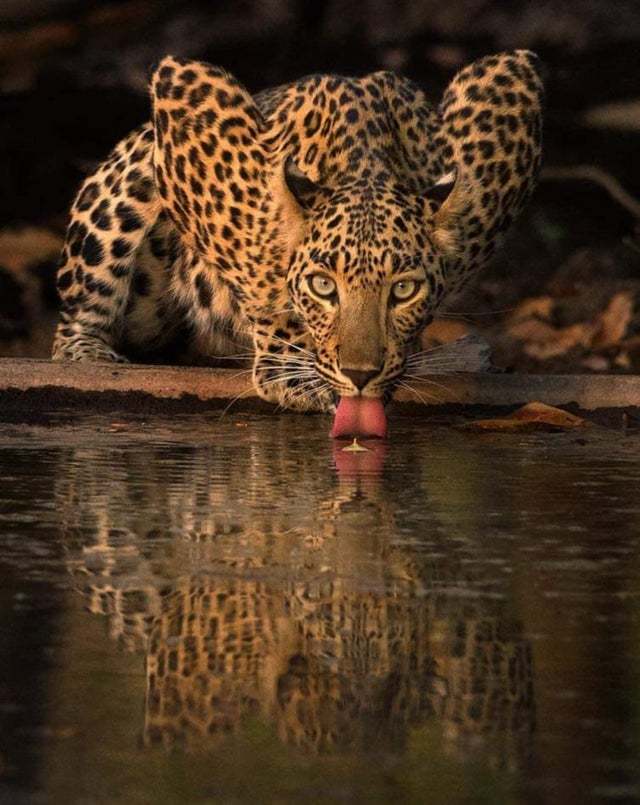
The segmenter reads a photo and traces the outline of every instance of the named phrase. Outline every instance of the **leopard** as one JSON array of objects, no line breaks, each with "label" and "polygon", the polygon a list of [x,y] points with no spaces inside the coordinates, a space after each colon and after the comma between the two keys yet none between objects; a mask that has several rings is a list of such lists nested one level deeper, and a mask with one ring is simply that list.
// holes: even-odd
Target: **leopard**
[{"label": "leopard", "polygon": [[152,119],[124,138],[81,187],[74,201],[56,279],[62,306],[52,352],[53,360],[210,363],[239,362],[250,372],[257,395],[288,409],[330,411],[338,398],[361,397],[388,401],[406,373],[407,362],[436,311],[486,265],[535,187],[541,160],[543,88],[537,55],[524,49],[481,57],[456,73],[435,106],[415,82],[386,70],[358,78],[318,73],[253,95],[224,68],[167,55],[153,71],[150,84]]}]

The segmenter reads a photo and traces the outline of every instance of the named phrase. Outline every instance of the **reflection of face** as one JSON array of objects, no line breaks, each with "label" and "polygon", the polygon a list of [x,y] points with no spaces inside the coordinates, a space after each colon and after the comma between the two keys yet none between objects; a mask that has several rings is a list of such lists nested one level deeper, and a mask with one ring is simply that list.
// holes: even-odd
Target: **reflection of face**
[{"label": "reflection of face", "polygon": [[[532,726],[531,656],[502,602],[457,597],[438,590],[475,583],[450,551],[432,548],[424,559],[419,541],[407,542],[403,499],[423,500],[423,532],[437,542],[441,524],[429,512],[429,489],[420,479],[418,467],[410,480],[342,471],[339,482],[328,470],[319,471],[317,448],[281,439],[268,422],[258,433],[199,450],[175,448],[131,453],[125,465],[100,451],[75,451],[60,468],[59,499],[71,563],[94,610],[109,615],[113,634],[130,647],[146,650],[147,686],[144,738],[149,742],[200,744],[205,738],[241,729],[244,715],[256,714],[274,724],[282,738],[315,752],[339,746],[366,747],[375,738],[401,747],[410,727],[437,717],[457,743],[498,728],[501,751],[519,752]],[[324,467],[328,466],[330,448],[322,439]]]}]

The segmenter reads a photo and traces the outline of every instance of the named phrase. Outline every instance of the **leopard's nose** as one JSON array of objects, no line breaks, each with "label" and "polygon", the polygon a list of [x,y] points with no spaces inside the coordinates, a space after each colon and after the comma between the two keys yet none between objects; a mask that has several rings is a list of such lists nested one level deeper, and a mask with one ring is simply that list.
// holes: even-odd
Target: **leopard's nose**
[{"label": "leopard's nose", "polygon": [[379,374],[381,367],[370,370],[365,370],[345,368],[341,368],[342,373],[352,381],[358,390],[361,390],[365,388],[368,382]]}]

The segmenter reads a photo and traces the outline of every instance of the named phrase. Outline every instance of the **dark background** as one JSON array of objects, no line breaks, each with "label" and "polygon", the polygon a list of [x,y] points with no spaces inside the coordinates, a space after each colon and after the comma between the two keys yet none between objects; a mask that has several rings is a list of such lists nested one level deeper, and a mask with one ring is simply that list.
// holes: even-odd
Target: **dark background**
[{"label": "dark background", "polygon": [[[491,270],[487,272],[461,310],[484,314],[474,322],[487,332],[505,361],[520,368],[563,370],[591,354],[586,344],[580,355],[570,350],[555,361],[525,360],[513,338],[503,344],[504,315],[526,296],[553,295],[552,327],[561,328],[597,317],[621,287],[634,293],[633,314],[624,336],[637,336],[635,283],[640,277],[640,253],[635,232],[637,212],[613,199],[602,183],[558,175],[558,167],[590,165],[618,180],[632,197],[640,197],[640,2],[607,0],[516,2],[493,0],[366,0],[357,3],[346,0],[242,0],[238,2],[155,0],[2,0],[0,14],[0,270],[0,338],[9,346],[4,354],[19,354],[35,330],[23,322],[34,315],[32,297],[49,310],[56,299],[49,281],[53,274],[53,247],[42,231],[58,236],[64,229],[68,207],[82,178],[127,131],[148,118],[147,80],[151,66],[166,53],[212,61],[232,71],[251,91],[317,71],[361,74],[381,68],[396,70],[418,80],[435,102],[454,71],[477,56],[518,46],[535,49],[543,59],[547,92],[545,162],[547,171],[534,200]],[[38,280],[38,288],[25,290],[13,285],[16,266]],[[37,225],[19,243],[3,244],[1,232],[23,231],[24,225]],[[628,371],[607,355],[607,370]]]}]

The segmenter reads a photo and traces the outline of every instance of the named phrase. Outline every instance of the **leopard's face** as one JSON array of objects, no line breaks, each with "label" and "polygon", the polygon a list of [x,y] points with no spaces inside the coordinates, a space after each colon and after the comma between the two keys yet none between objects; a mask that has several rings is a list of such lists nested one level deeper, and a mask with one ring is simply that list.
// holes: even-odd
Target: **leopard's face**
[{"label": "leopard's face", "polygon": [[407,356],[420,332],[430,320],[445,290],[446,255],[434,238],[433,203],[384,180],[374,182],[363,180],[323,197],[308,214],[304,235],[294,252],[288,274],[288,288],[292,303],[311,338],[315,370],[335,394],[342,396],[388,397],[402,377]]}]

